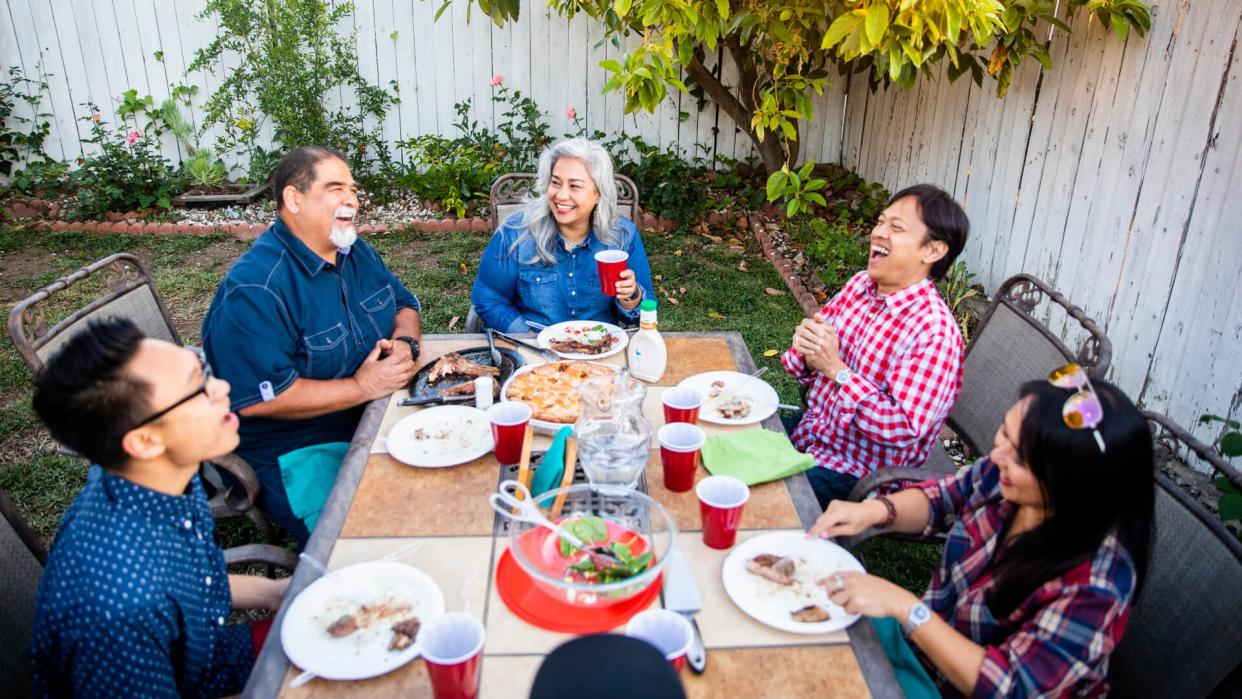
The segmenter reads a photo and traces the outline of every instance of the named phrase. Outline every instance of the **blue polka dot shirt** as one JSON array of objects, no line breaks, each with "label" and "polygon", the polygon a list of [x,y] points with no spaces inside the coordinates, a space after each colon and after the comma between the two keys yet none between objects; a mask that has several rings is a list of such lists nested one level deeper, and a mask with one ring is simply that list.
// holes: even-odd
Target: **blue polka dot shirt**
[{"label": "blue polka dot shirt", "polygon": [[214,522],[197,474],[183,496],[172,496],[149,490],[95,466],[89,470],[86,487],[69,508],[59,529],[38,592],[31,650],[36,696],[74,696],[213,697],[235,693],[243,687],[253,664],[253,647],[249,626],[225,626],[231,607],[231,595],[222,550],[214,543]]}]

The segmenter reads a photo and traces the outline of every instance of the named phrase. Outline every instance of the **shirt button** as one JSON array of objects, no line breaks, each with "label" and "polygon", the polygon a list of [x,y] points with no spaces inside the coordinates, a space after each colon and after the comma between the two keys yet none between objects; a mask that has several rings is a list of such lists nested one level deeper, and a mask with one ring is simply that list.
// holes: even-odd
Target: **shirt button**
[{"label": "shirt button", "polygon": [[218,626],[223,626],[225,623],[225,619],[223,616],[219,616],[216,621]]},{"label": "shirt button", "polygon": [[205,579],[205,583],[208,587],[212,584],[212,580],[211,576],[206,576]]},{"label": "shirt button", "polygon": [[568,277],[572,278],[574,275],[571,271],[569,274],[568,272]]},{"label": "shirt button", "polygon": [[188,529],[192,528],[192,521],[188,519],[183,522],[183,524],[184,528]]},{"label": "shirt button", "polygon": [[576,291],[571,291],[571,295],[576,295]]}]

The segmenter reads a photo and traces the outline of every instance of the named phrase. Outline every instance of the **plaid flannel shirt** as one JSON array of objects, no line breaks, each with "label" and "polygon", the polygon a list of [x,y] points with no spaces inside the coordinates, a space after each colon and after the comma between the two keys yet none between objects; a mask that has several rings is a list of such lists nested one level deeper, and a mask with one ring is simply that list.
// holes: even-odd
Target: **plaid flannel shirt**
[{"label": "plaid flannel shirt", "polygon": [[814,455],[817,465],[860,478],[882,467],[918,467],[925,462],[942,425],[961,390],[963,342],[954,317],[930,278],[884,297],[877,296],[875,283],[865,271],[856,274],[818,313],[837,331],[842,361],[853,371],[850,380],[839,385],[830,377],[809,369],[800,353],[791,347],[781,358],[785,371],[809,388],[806,413],[792,436],[797,449]]},{"label": "plaid flannel shirt", "polygon": [[[1137,580],[1133,560],[1114,534],[1107,535],[1095,553],[1056,578],[1044,582],[1005,618],[995,619],[985,599],[996,582],[990,565],[1018,507],[1000,497],[1000,469],[989,459],[985,458],[949,477],[918,484],[931,503],[929,524],[924,533],[948,532],[943,557],[922,600],[959,632],[985,647],[986,654],[974,692],[975,697],[1034,697],[1101,696],[1107,694],[1108,657],[1124,633]],[[923,656],[923,661],[947,697],[958,693]]]}]

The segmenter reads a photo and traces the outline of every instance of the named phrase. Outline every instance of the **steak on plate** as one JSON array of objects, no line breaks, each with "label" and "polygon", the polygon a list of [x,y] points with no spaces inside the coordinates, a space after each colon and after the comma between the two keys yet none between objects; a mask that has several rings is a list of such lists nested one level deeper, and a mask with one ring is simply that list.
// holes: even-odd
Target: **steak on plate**
[{"label": "steak on plate", "polygon": [[334,638],[341,638],[349,635],[356,631],[359,627],[357,618],[352,614],[346,614],[336,620],[327,628],[327,632]]},{"label": "steak on plate", "polygon": [[404,650],[412,645],[419,631],[421,624],[419,618],[410,618],[396,623],[392,625],[391,629],[393,633],[393,637],[388,647],[389,650],[396,651]]},{"label": "steak on plate", "polygon": [[466,376],[470,377],[489,376],[498,377],[500,372],[498,368],[473,363],[457,352],[450,352],[439,358],[429,373],[427,378],[428,384],[434,384],[444,378],[451,376]]},{"label": "steak on plate", "polygon": [[821,606],[812,604],[794,611],[790,613],[791,618],[795,621],[806,623],[817,623],[827,621],[831,618],[828,610]]},{"label": "steak on plate", "polygon": [[549,346],[557,353],[594,355],[606,352],[617,342],[617,337],[611,334],[605,334],[599,342],[593,343],[584,340],[568,338],[555,339],[550,341]]},{"label": "steak on plate", "polygon": [[797,567],[794,560],[788,557],[782,557],[771,554],[759,554],[746,562],[745,567],[749,572],[781,585],[792,585],[794,581],[793,576]]},{"label": "steak on plate", "polygon": [[[467,381],[452,387],[446,388],[440,391],[439,395],[443,397],[468,396],[473,396],[475,393],[475,386],[473,381]],[[500,389],[499,382],[493,382],[493,398],[498,398]]]}]

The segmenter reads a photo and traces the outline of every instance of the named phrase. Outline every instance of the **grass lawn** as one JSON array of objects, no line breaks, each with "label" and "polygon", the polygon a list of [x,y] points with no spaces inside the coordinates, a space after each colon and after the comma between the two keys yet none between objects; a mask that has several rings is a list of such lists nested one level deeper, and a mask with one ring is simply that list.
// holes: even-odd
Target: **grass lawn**
[{"label": "grass lawn", "polygon": [[[667,331],[740,331],[757,365],[770,367],[764,378],[775,386],[784,402],[798,402],[797,384],[780,369],[779,356],[764,356],[768,350],[784,351],[801,313],[791,296],[771,296],[764,289],[785,289],[779,277],[748,237],[740,241],[745,250],[696,235],[649,232],[643,236],[657,285],[678,301],[674,304],[660,297],[660,328]],[[114,236],[36,233],[28,230],[0,228],[0,297],[8,308],[36,289],[109,254],[126,251],[136,254],[152,268],[157,286],[184,341],[197,344],[201,320],[225,271],[250,245],[227,236]],[[63,512],[85,481],[86,463],[54,454],[54,445],[30,410],[30,375],[7,336],[0,345],[0,487],[7,491],[44,542],[51,540]],[[489,239],[488,233],[429,234],[413,232],[368,237],[388,264],[423,303],[423,331],[427,333],[460,332],[469,308],[469,293],[482,251]],[[933,547],[882,541],[869,544],[863,551],[871,570],[921,593],[940,552]],[[47,320],[51,324],[100,290],[102,284],[78,284],[57,296],[64,301]],[[221,529],[226,545],[242,543],[253,533],[241,526]]]}]

